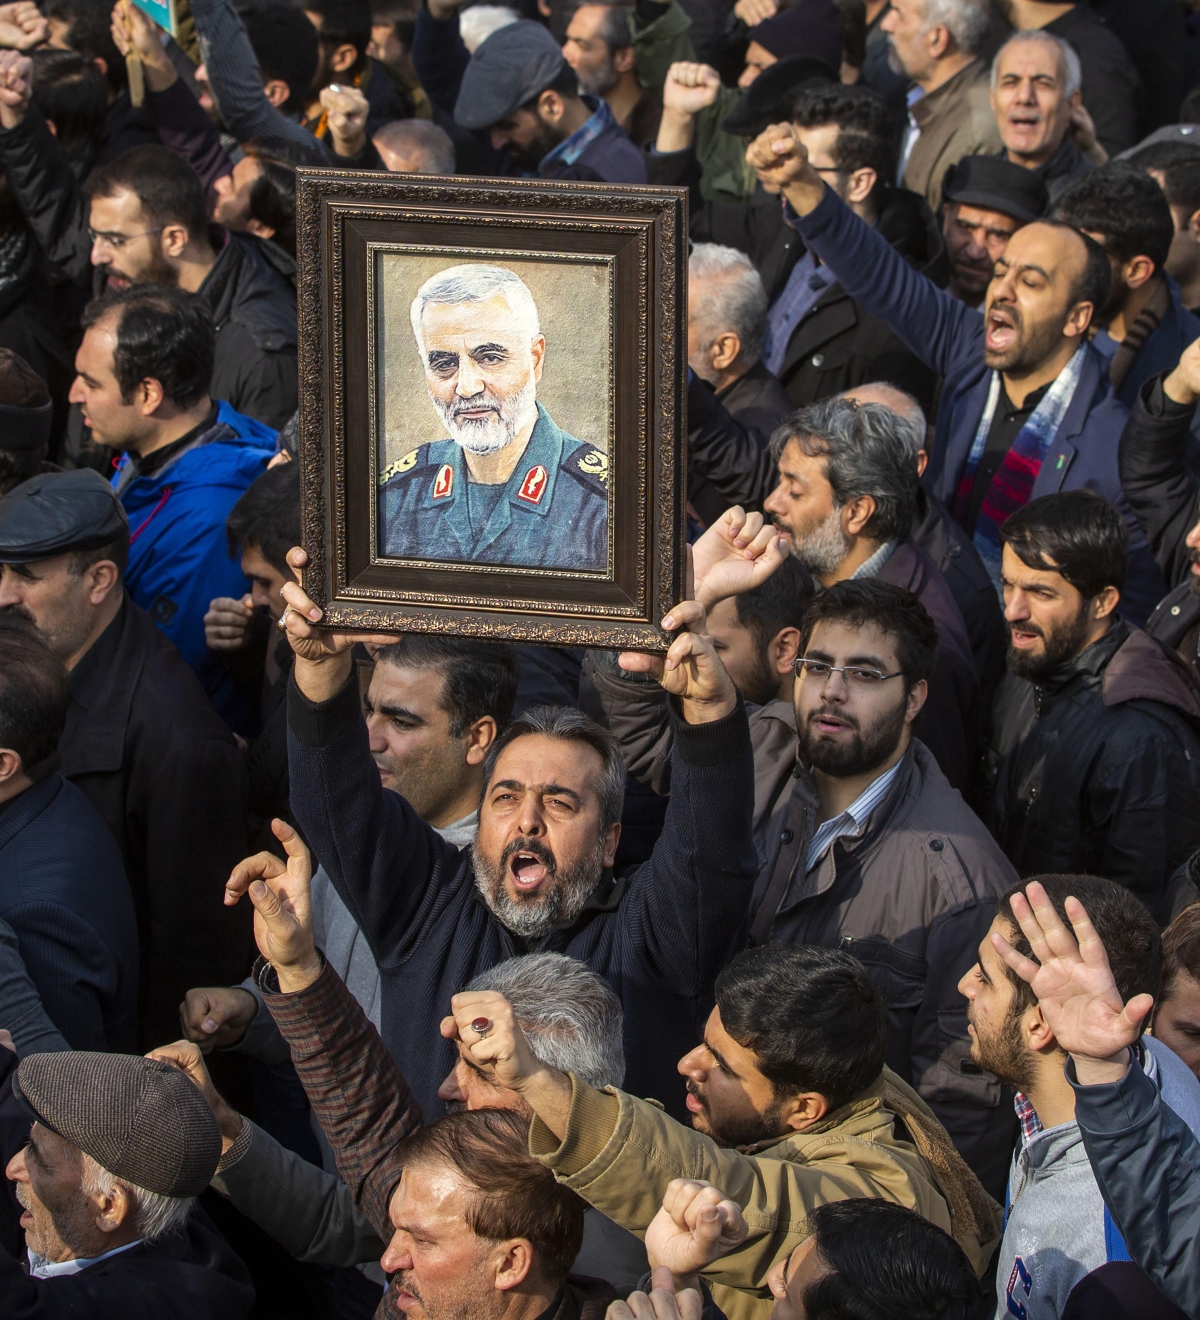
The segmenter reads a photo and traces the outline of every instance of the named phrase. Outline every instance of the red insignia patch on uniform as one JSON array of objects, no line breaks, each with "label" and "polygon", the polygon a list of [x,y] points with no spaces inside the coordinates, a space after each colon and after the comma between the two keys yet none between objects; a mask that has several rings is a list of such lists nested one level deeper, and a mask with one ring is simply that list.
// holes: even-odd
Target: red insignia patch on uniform
[{"label": "red insignia patch on uniform", "polygon": [[535,505],[539,504],[545,492],[548,482],[548,474],[544,466],[538,465],[529,470],[525,477],[517,494],[519,499]]},{"label": "red insignia patch on uniform", "polygon": [[432,492],[433,498],[438,499],[449,497],[452,491],[454,474],[451,465],[443,464],[439,470],[435,479]]}]

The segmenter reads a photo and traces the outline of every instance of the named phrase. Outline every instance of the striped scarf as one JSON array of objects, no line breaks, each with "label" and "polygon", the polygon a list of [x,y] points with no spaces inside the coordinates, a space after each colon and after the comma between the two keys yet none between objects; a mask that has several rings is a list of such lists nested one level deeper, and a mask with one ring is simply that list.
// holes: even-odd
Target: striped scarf
[{"label": "striped scarf", "polygon": [[[1000,571],[1002,556],[1000,529],[1008,517],[1029,502],[1042,464],[1079,384],[1087,351],[1087,344],[1081,344],[1022,428],[997,469],[980,509],[972,539],[998,592],[1001,588]],[[1001,389],[1000,372],[993,371],[987,401],[954,499],[953,516],[963,526],[969,517],[975,475],[987,443]]]}]

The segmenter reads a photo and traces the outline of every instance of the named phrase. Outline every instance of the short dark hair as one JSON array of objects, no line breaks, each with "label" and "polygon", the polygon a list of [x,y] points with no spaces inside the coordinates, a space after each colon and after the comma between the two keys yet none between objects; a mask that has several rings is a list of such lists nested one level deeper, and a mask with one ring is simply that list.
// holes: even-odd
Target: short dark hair
[{"label": "short dark hair", "polygon": [[624,802],[626,773],[619,742],[609,730],[600,725],[576,708],[559,706],[541,706],[528,709],[510,723],[502,734],[490,746],[484,761],[483,790],[484,795],[493,776],[498,759],[508,745],[523,736],[538,735],[561,741],[582,743],[597,752],[603,763],[599,786],[602,812],[601,829],[605,830],[621,819]]},{"label": "short dark hair", "polygon": [[330,160],[317,145],[310,147],[281,138],[265,137],[252,139],[243,144],[244,155],[257,160],[261,169],[248,190],[248,213],[251,218],[271,227],[274,232],[271,240],[291,255],[296,256],[296,169],[303,167],[327,168]]},{"label": "short dark hair", "polygon": [[[1089,875],[1055,874],[1032,876],[1015,884],[998,900],[997,913],[1011,929],[1009,940],[1017,951],[1036,962],[1030,946],[1013,915],[1011,900],[1034,880],[1043,886],[1057,915],[1070,930],[1071,924],[1064,907],[1067,897],[1073,896],[1082,904],[1106,952],[1117,989],[1123,1003],[1141,993],[1157,995],[1164,960],[1159,927],[1145,906],[1127,888],[1111,880]],[[1005,964],[1005,971],[1015,991],[1011,1015],[1018,1015],[1038,1002],[1029,984]]]},{"label": "short dark hair", "polygon": [[881,403],[862,403],[837,394],[804,406],[786,419],[771,436],[771,451],[778,463],[789,442],[794,441],[806,456],[824,458],[825,474],[839,507],[858,497],[870,495],[877,506],[863,534],[878,540],[902,539],[910,534],[918,503],[919,479],[906,442],[908,437],[898,431],[907,424],[896,412]]},{"label": "short dark hair", "polygon": [[518,667],[511,648],[505,644],[418,634],[405,634],[400,641],[376,652],[376,663],[420,669],[436,669],[444,673],[444,684],[438,706],[450,716],[450,736],[460,738],[475,721],[488,716],[494,718],[501,732],[508,726],[517,692]]},{"label": "short dark hair", "polygon": [[204,237],[207,227],[205,191],[191,165],[177,152],[156,143],[131,147],[95,170],[84,187],[90,197],[108,198],[125,189],[137,196],[149,227],[182,224],[192,237]]},{"label": "short dark hair", "polygon": [[929,679],[933,669],[938,641],[937,626],[918,597],[906,589],[874,579],[848,579],[837,583],[818,595],[806,611],[801,629],[801,654],[807,650],[817,624],[824,621],[842,621],[855,628],[873,625],[896,639],[898,660],[906,677],[906,689],[910,691],[917,682]]},{"label": "short dark hair", "polygon": [[1123,264],[1139,255],[1149,257],[1158,271],[1164,268],[1175,229],[1173,220],[1161,188],[1141,168],[1124,161],[1114,161],[1094,170],[1071,186],[1057,202],[1052,213],[1055,218],[1074,227],[1103,235],[1106,252]]},{"label": "short dark hair", "polygon": [[817,594],[816,586],[809,572],[790,554],[775,572],[757,587],[734,598],[738,621],[753,633],[759,650],[763,652],[782,629],[792,627],[799,628],[803,623],[805,613]]},{"label": "short dark hair", "polygon": [[1130,158],[1131,162],[1147,172],[1151,170],[1162,176],[1162,188],[1171,211],[1180,210],[1187,221],[1200,209],[1200,147],[1188,143],[1164,143],[1152,144]]},{"label": "short dark hair", "polygon": [[1119,591],[1124,587],[1130,538],[1123,518],[1103,497],[1087,488],[1074,490],[1056,492],[1031,501],[1006,519],[1000,530],[1001,545],[1009,545],[1025,566],[1042,571],[1056,571],[1088,601],[1111,585]]},{"label": "short dark hair", "polygon": [[78,52],[89,62],[98,58],[104,61],[106,68],[105,78],[113,94],[119,94],[127,85],[127,66],[111,36],[112,6],[105,0],[50,0],[42,8],[46,18],[67,24],[65,39],[71,49]]},{"label": "short dark hair", "polygon": [[301,9],[288,4],[274,3],[242,10],[241,17],[264,81],[281,80],[288,85],[289,97],[281,108],[284,113],[291,114],[302,110],[319,66],[319,41],[317,31]]},{"label": "short dark hair", "polygon": [[829,1202],[812,1210],[805,1225],[821,1259],[831,1271],[807,1286],[801,1300],[809,1320],[943,1320],[971,1320],[982,1297],[979,1281],[963,1249],[948,1233],[906,1207],[880,1199],[857,1198]]},{"label": "short dark hair", "polygon": [[793,103],[792,120],[799,127],[811,129],[836,122],[839,131],[831,153],[837,169],[848,172],[869,167],[876,171],[877,181],[873,196],[885,188],[894,175],[895,132],[886,104],[878,94],[865,86],[830,83],[813,83],[801,88]]},{"label": "short dark hair", "polygon": [[0,615],[0,746],[17,752],[26,773],[36,772],[55,752],[65,724],[70,698],[67,676],[63,664],[25,619],[10,615]]},{"label": "short dark hair", "polygon": [[369,0],[302,0],[302,9],[320,16],[321,24],[317,32],[319,43],[329,51],[343,44],[352,44],[356,49],[358,63],[363,60],[371,40],[372,18]]},{"label": "short dark hair", "polygon": [[31,52],[34,68],[32,99],[46,120],[53,123],[56,138],[72,162],[89,168],[104,134],[108,100],[108,87],[94,64],[77,51],[46,48]]},{"label": "short dark hair", "polygon": [[267,470],[254,480],[233,506],[226,520],[226,535],[230,558],[235,558],[241,549],[250,546],[258,549],[263,558],[287,578],[292,572],[285,555],[300,542],[300,479],[298,462],[288,462]]},{"label": "short dark hair", "polygon": [[214,364],[215,334],[211,310],[203,298],[168,285],[136,284],[118,292],[108,293],[86,305],[80,324],[84,331],[111,314],[115,317],[114,372],[124,401],[128,403],[135,388],[146,378],[159,380],[166,398],[179,407],[188,408],[199,402],[209,390]]},{"label": "short dark hair", "polygon": [[113,562],[117,568],[120,579],[123,580],[127,566],[130,538],[127,526],[120,534],[107,543],[85,550],[70,551],[69,571],[75,577],[81,576],[92,565],[105,560]]},{"label": "short dark hair", "polygon": [[1163,962],[1161,992],[1158,998],[1159,1004],[1172,995],[1179,972],[1185,972],[1200,981],[1200,902],[1190,904],[1179,913],[1162,934]]},{"label": "short dark hair", "polygon": [[743,951],[725,967],[716,980],[715,999],[725,1031],[739,1044],[755,1054],[758,1066],[780,1100],[807,1090],[824,1095],[831,1111],[849,1102],[877,1080],[885,1061],[886,1013],[884,1002],[862,965],[846,952],[815,945],[772,944]]},{"label": "short dark hair", "polygon": [[564,1282],[582,1245],[585,1207],[582,1199],[528,1152],[528,1122],[509,1110],[484,1109],[450,1113],[417,1130],[396,1147],[404,1170],[434,1164],[451,1168],[478,1194],[470,1199],[465,1216],[468,1228],[479,1237],[489,1241],[523,1238],[529,1241],[537,1257],[539,1271],[552,1283]]},{"label": "short dark hair", "polygon": [[557,74],[534,95],[522,104],[520,108],[529,109],[534,107],[542,94],[546,91],[553,91],[567,98],[579,95],[579,88],[578,79],[574,69],[564,60]]}]

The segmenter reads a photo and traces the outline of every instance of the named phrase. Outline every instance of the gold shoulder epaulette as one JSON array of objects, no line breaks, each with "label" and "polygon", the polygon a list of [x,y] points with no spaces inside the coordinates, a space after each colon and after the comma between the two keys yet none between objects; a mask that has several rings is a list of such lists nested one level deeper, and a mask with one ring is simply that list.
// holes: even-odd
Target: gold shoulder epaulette
[{"label": "gold shoulder epaulette", "polygon": [[396,476],[411,470],[416,464],[419,451],[419,447],[396,460],[385,468],[379,478],[378,484],[382,486]]},{"label": "gold shoulder epaulette", "polygon": [[609,466],[609,460],[605,453],[596,449],[592,449],[579,459],[578,464],[581,471],[599,478],[603,482],[607,481]]}]

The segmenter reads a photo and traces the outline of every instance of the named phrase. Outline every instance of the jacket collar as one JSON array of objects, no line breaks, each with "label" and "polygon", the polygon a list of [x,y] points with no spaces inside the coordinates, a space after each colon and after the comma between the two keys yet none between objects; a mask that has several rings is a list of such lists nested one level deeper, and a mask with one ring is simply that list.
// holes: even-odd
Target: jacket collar
[{"label": "jacket collar", "polygon": [[1035,689],[1050,695],[1057,695],[1078,679],[1099,681],[1108,665],[1132,631],[1127,623],[1118,616],[1103,636],[1074,656],[1058,665],[1034,685]]},{"label": "jacket collar", "polygon": [[58,773],[52,773],[5,804],[0,816],[0,849],[6,846],[52,802],[62,787],[63,777]]},{"label": "jacket collar", "polygon": [[922,130],[934,116],[947,109],[947,102],[956,103],[958,98],[979,79],[982,67],[981,61],[976,57],[939,87],[923,96],[909,107],[909,114]]},{"label": "jacket collar", "polygon": [[117,616],[69,676],[72,698],[68,713],[67,726],[60,744],[62,773],[67,779],[86,773],[113,773],[119,770],[124,760],[125,732],[129,724],[134,695],[144,667],[148,648],[143,644],[144,630],[155,626],[145,617],[140,618],[127,593]]}]

